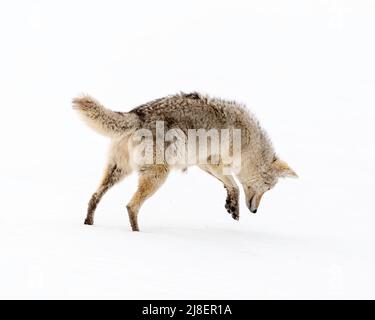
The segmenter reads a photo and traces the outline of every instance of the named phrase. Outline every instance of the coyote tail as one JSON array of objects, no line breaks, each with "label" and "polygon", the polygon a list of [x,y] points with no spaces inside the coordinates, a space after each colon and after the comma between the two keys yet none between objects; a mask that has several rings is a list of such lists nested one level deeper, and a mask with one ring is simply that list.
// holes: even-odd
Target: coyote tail
[{"label": "coyote tail", "polygon": [[95,99],[87,95],[84,95],[73,99],[73,108],[78,111],[81,117],[87,125],[97,132],[109,137],[113,137],[124,133],[130,129],[137,128],[139,125],[139,119],[137,115],[133,113],[121,112],[117,112],[107,109]]}]

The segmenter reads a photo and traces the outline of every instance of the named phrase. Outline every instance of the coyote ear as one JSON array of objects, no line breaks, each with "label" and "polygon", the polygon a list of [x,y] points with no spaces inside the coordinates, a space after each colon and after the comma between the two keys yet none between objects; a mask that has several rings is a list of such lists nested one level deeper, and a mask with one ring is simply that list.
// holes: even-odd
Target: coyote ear
[{"label": "coyote ear", "polygon": [[285,177],[298,178],[298,175],[291,169],[287,163],[281,160],[276,158],[272,164],[272,166],[276,171],[279,177]]}]

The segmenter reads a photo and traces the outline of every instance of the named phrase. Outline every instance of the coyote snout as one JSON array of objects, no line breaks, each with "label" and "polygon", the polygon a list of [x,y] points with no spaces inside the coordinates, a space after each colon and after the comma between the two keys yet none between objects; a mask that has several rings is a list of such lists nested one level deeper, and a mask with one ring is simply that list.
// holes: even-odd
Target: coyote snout
[{"label": "coyote snout", "polygon": [[259,206],[260,200],[263,195],[257,196],[255,195],[247,202],[247,206],[252,213],[256,214]]},{"label": "coyote snout", "polygon": [[260,174],[256,175],[251,175],[250,173],[251,178],[243,181],[245,196],[246,194],[246,204],[248,208],[251,212],[255,214],[258,210],[261,200],[264,194],[275,186],[277,182],[280,177],[297,177],[297,174],[283,161],[279,159],[275,156],[272,161],[268,166],[264,168]]},{"label": "coyote snout", "polygon": [[[163,185],[172,169],[185,169],[189,166],[195,165],[220,181],[226,189],[227,193],[225,208],[234,220],[239,220],[239,190],[234,176],[238,179],[242,186],[246,197],[246,205],[252,213],[256,213],[264,193],[274,187],[280,177],[296,177],[295,172],[283,161],[278,158],[267,135],[253,115],[242,105],[235,102],[212,98],[196,93],[183,93],[155,100],[135,108],[129,112],[119,112],[111,111],[89,96],[80,97],[73,100],[73,105],[88,125],[98,132],[111,138],[112,145],[104,175],[98,188],[89,201],[85,224],[94,224],[94,212],[104,194],[113,186],[135,171],[139,173],[138,187],[130,201],[126,206],[132,230],[139,231],[138,220],[138,213],[144,202],[149,198]],[[186,145],[182,141],[189,136],[191,129],[212,132],[216,130],[239,130],[239,135],[226,140],[220,135],[220,149],[225,144],[231,155],[222,156],[213,143],[213,135],[205,142],[203,156],[201,152],[201,141],[195,145],[197,139],[193,138],[194,144],[192,150],[199,150],[198,162],[191,162],[185,158]],[[158,142],[157,125],[163,121],[163,130],[179,132],[165,143],[165,150],[160,151],[156,146]],[[138,155],[146,152],[156,162],[138,162]],[[148,148],[143,148],[141,140],[134,139],[140,131],[143,137],[148,137]],[[167,161],[166,152],[177,156],[170,159],[187,160],[183,163]],[[237,169],[228,171],[228,167]],[[235,154],[239,147],[239,154]]]}]

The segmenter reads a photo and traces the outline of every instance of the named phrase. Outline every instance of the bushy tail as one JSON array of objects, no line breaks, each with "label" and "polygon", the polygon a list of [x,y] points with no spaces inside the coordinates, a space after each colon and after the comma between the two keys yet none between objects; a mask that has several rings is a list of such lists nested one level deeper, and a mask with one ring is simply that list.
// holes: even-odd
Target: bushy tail
[{"label": "bushy tail", "polygon": [[130,129],[135,128],[139,125],[139,119],[137,115],[131,113],[110,111],[103,106],[96,100],[89,96],[85,95],[73,99],[73,108],[77,110],[83,120],[93,129],[99,133],[111,137],[122,134]]}]

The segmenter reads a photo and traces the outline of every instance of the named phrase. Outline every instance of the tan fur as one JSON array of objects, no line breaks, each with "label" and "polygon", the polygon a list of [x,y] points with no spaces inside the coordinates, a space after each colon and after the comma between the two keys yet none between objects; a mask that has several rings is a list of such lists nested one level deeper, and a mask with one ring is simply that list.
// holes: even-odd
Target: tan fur
[{"label": "tan fur", "polygon": [[289,166],[287,163],[279,159],[278,159],[273,162],[272,166],[276,171],[279,175],[281,177],[288,177],[297,178],[298,176]]},{"label": "tan fur", "polygon": [[161,165],[156,165],[148,168],[145,168],[140,172],[138,188],[136,192],[133,196],[130,202],[127,206],[129,217],[131,225],[133,231],[139,231],[137,219],[139,209],[146,199],[153,195],[164,182],[166,179],[169,171],[168,167]]},{"label": "tan fur", "polygon": [[122,135],[125,130],[132,128],[137,128],[139,125],[138,117],[132,114],[111,111],[103,107],[98,101],[93,98],[89,96],[81,96],[73,99],[73,108],[77,110],[81,117],[91,128],[100,133],[107,136],[113,137],[117,135]]},{"label": "tan fur", "polygon": [[[112,143],[107,169],[102,183],[90,201],[87,217],[85,223],[92,224],[95,209],[101,198],[109,188],[120,181],[134,170],[140,172],[138,189],[127,206],[130,221],[133,231],[139,231],[137,218],[139,210],[146,199],[153,195],[165,181],[171,169],[177,168],[185,170],[188,165],[171,165],[167,163],[146,165],[141,165],[135,161],[135,155],[138,145],[131,140],[136,129],[147,129],[155,133],[155,125],[157,121],[164,121],[166,130],[178,127],[185,136],[189,129],[241,129],[241,169],[235,174],[242,185],[246,196],[246,203],[250,210],[255,213],[263,194],[275,185],[279,177],[285,177],[296,176],[295,172],[283,161],[278,158],[267,135],[256,119],[244,106],[233,101],[229,101],[213,98],[196,93],[186,94],[182,93],[155,100],[135,108],[129,112],[115,112],[107,109],[94,99],[88,96],[82,96],[73,100],[73,105],[87,124],[100,133],[111,137]],[[224,174],[224,169],[228,166],[219,160],[219,163],[195,164],[222,182],[227,190],[227,198],[225,207],[235,220],[239,220],[239,190],[233,176]],[[210,153],[209,158],[217,156]]]}]

